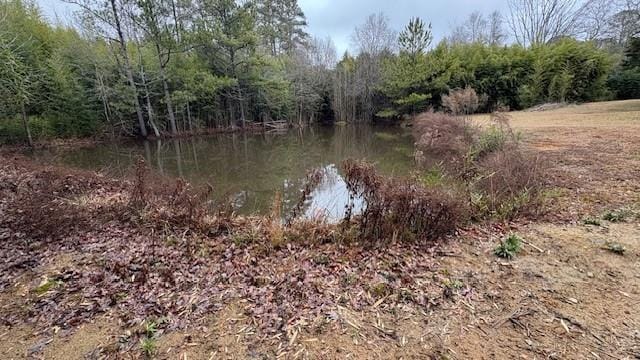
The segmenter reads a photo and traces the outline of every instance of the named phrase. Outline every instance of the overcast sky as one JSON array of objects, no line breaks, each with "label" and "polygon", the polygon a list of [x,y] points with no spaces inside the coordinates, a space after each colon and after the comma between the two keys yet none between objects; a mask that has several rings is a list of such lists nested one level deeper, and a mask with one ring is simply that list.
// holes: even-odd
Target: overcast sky
[{"label": "overcast sky", "polygon": [[337,46],[339,55],[352,45],[350,39],[354,27],[362,23],[369,14],[382,12],[389,17],[392,27],[399,31],[408,23],[410,18],[417,16],[428,22],[432,23],[435,42],[446,36],[454,25],[463,21],[471,13],[476,10],[488,15],[495,10],[500,10],[505,16],[508,12],[506,6],[507,0],[383,0],[298,0],[307,17],[309,25],[309,32],[315,36],[322,37],[331,36]]},{"label": "overcast sky", "polygon": [[[330,36],[335,42],[339,56],[350,47],[350,36],[355,26],[363,22],[368,15],[373,13],[382,12],[388,16],[393,27],[397,30],[401,30],[411,17],[417,16],[428,22],[432,22],[434,37],[437,42],[448,33],[452,26],[463,21],[466,16],[476,10],[486,14],[499,9],[505,16],[508,11],[506,7],[506,0],[358,0],[297,0],[305,13],[309,24],[308,32],[315,36],[323,38]],[[38,0],[45,14],[54,21],[57,14],[59,20],[66,23],[70,21],[72,13],[68,4],[63,3],[59,0]]]}]

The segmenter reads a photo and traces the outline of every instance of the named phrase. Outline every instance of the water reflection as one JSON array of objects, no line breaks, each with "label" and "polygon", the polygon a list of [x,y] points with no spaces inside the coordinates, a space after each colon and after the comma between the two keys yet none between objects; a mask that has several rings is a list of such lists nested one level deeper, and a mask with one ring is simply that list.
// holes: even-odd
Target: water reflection
[{"label": "water reflection", "polygon": [[[291,209],[298,201],[308,169],[323,168],[326,176],[314,190],[306,206],[305,212],[307,216],[322,214],[334,218],[342,215],[348,200],[348,193],[339,169],[340,161],[349,158],[364,158],[376,163],[379,170],[387,174],[406,175],[412,168],[412,138],[405,130],[394,128],[379,128],[368,126],[343,126],[330,128],[318,127],[290,131],[284,134],[224,134],[208,137],[165,140],[144,143],[108,144],[56,154],[40,153],[35,155],[73,166],[104,171],[112,175],[122,176],[128,173],[139,155],[159,173],[166,176],[183,177],[196,186],[208,183],[213,185],[216,198],[231,197],[239,213],[267,213],[277,191],[282,194],[284,210]],[[355,203],[356,210],[362,204]]]}]

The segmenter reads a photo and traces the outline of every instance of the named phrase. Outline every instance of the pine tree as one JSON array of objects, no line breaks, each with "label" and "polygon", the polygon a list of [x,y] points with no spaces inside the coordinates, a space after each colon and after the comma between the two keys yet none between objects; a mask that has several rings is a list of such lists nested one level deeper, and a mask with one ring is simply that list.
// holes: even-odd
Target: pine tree
[{"label": "pine tree", "polygon": [[431,43],[432,39],[431,24],[426,25],[420,18],[412,18],[409,23],[399,36],[399,43],[402,51],[408,53],[412,58],[416,58],[417,55],[422,54]]}]

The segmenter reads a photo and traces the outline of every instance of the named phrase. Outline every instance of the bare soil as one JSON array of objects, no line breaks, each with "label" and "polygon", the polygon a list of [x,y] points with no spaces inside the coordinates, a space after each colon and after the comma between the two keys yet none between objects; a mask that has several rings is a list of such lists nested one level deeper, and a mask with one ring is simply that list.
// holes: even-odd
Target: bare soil
[{"label": "bare soil", "polygon": [[[382,250],[332,244],[293,244],[277,249],[254,246],[236,248],[230,236],[223,235],[198,243],[196,266],[180,257],[184,249],[168,247],[155,228],[131,229],[134,224],[124,217],[103,215],[121,208],[123,185],[92,175],[51,168],[4,156],[0,170],[0,248],[5,256],[0,279],[0,354],[7,359],[142,358],[143,321],[166,316],[172,321],[157,330],[153,358],[186,359],[304,358],[321,359],[369,358],[502,359],[623,359],[640,358],[640,184],[640,100],[571,106],[548,111],[513,113],[513,126],[522,131],[525,141],[549,161],[547,210],[538,221],[474,225],[430,249],[396,244]],[[39,235],[21,215],[16,201],[25,185],[44,173],[70,190],[50,194],[53,199],[43,204],[57,212],[70,209],[54,199],[72,200],[73,209],[83,209],[85,216],[71,215],[60,234],[54,224],[47,224],[51,236]],[[151,250],[156,258],[176,266],[173,288],[150,275],[142,285],[135,281]],[[524,249],[512,260],[499,259],[492,253],[501,238],[513,232],[524,238]],[[616,223],[601,219],[608,211],[626,215]],[[625,247],[623,256],[607,249],[611,242]],[[102,301],[124,291],[131,293],[108,303]],[[132,264],[123,271],[112,265],[121,261]],[[229,228],[247,226],[252,220],[243,220]],[[598,219],[599,225],[585,225],[587,219]],[[93,273],[108,276],[96,283]],[[110,278],[114,271],[122,271],[124,276]],[[61,282],[45,286],[48,279],[57,279]]]}]

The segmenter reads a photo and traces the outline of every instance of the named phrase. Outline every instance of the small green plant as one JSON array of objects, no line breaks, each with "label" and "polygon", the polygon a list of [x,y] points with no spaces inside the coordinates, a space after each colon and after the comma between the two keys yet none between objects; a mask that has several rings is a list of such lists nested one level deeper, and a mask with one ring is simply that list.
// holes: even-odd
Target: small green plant
[{"label": "small green plant", "polygon": [[633,214],[628,210],[626,210],[622,209],[624,210],[613,211],[609,211],[604,214],[602,218],[607,221],[615,223],[624,221]]},{"label": "small green plant", "polygon": [[506,239],[502,240],[500,244],[495,248],[494,253],[497,256],[503,258],[510,259],[514,258],[517,253],[521,250],[522,244],[522,239],[518,236],[514,234],[510,234]]},{"label": "small green plant", "polygon": [[146,357],[149,358],[153,356],[156,351],[157,347],[157,337],[160,326],[166,323],[166,318],[160,318],[156,320],[146,320],[143,324],[143,329],[144,334],[140,341],[140,347]]},{"label": "small green plant", "polygon": [[586,225],[601,226],[601,223],[599,219],[593,218],[587,218],[583,220],[583,223]]},{"label": "small green plant", "polygon": [[453,290],[458,290],[462,289],[464,285],[462,281],[455,279],[446,279],[443,281],[443,285],[447,288]]},{"label": "small green plant", "polygon": [[152,357],[155,352],[157,347],[157,343],[155,338],[153,338],[145,337],[140,340],[140,347],[146,357]]},{"label": "small green plant", "polygon": [[325,254],[321,254],[316,256],[313,258],[314,263],[318,265],[328,265],[331,261],[331,259]]},{"label": "small green plant", "polygon": [[604,249],[619,255],[624,255],[626,251],[626,249],[622,244],[610,242],[606,243]]},{"label": "small green plant", "polygon": [[475,160],[481,158],[486,155],[496,151],[502,149],[507,141],[507,134],[504,130],[497,126],[492,126],[481,132],[477,142],[469,155],[469,158]]},{"label": "small green plant", "polygon": [[176,235],[172,234],[169,234],[169,235],[165,237],[164,241],[166,245],[171,247],[176,246],[179,244],[179,239]]},{"label": "small green plant", "polygon": [[350,273],[348,274],[344,274],[341,279],[344,285],[352,285],[357,283],[358,279],[358,277],[354,274]]},{"label": "small green plant", "polygon": [[494,215],[497,219],[501,219],[503,220],[513,218],[524,209],[525,209],[537,200],[529,191],[525,189],[526,190],[522,191],[507,199],[504,199],[504,201],[498,205]]},{"label": "small green plant", "polygon": [[385,296],[392,294],[392,290],[388,284],[384,282],[380,282],[371,286],[371,293],[377,298],[381,298]]},{"label": "small green plant", "polygon": [[234,244],[239,247],[246,246],[253,243],[258,241],[262,237],[256,229],[251,228],[249,231],[245,232],[244,231],[235,233],[231,235],[231,239]]},{"label": "small green plant", "polygon": [[48,292],[50,290],[61,285],[62,285],[62,281],[48,278],[45,278],[39,285],[39,286],[35,288],[35,291],[37,295],[41,295]]},{"label": "small green plant", "polygon": [[144,324],[144,329],[145,333],[148,338],[153,338],[156,334],[158,330],[158,325],[155,321],[151,320],[152,321],[146,321]]},{"label": "small green plant", "polygon": [[429,187],[434,186],[440,185],[445,181],[445,176],[441,170],[437,167],[433,167],[426,172],[422,174],[418,177],[419,181],[424,185]]}]

